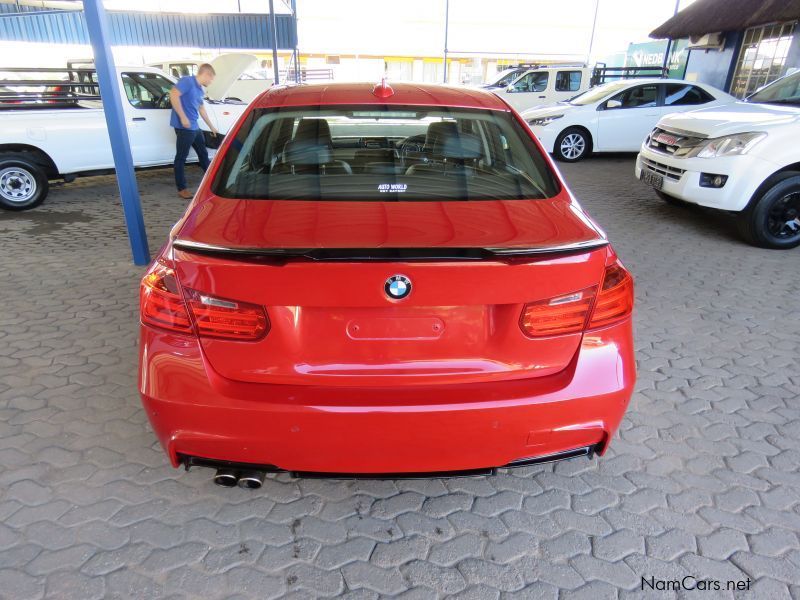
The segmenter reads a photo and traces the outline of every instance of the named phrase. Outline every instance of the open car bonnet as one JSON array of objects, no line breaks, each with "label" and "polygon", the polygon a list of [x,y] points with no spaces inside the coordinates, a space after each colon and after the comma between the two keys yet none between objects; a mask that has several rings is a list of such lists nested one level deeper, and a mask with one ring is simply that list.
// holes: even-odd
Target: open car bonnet
[{"label": "open car bonnet", "polygon": [[255,67],[258,62],[257,57],[253,55],[240,53],[227,53],[219,56],[210,62],[216,72],[215,78],[212,84],[207,87],[207,95],[210,100],[221,100],[225,98],[233,85],[245,71]]}]

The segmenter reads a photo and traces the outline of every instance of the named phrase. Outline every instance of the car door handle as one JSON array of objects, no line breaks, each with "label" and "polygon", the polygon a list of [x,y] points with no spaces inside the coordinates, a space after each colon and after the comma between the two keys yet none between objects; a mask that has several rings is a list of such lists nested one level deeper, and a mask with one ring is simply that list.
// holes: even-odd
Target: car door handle
[{"label": "car door handle", "polygon": [[138,122],[136,121],[146,121],[146,117],[134,117],[133,116],[132,121]]},{"label": "car door handle", "polygon": [[546,98],[546,95],[539,95],[541,96],[537,96],[540,98]]}]

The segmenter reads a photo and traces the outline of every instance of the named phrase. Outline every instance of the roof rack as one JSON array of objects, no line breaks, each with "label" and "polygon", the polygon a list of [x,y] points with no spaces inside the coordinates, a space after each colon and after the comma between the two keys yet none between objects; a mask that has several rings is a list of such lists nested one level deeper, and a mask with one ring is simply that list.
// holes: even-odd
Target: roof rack
[{"label": "roof rack", "polygon": [[44,109],[78,107],[80,102],[101,100],[95,68],[34,68],[0,67],[0,109],[25,109],[40,108]]},{"label": "roof rack", "polygon": [[652,78],[667,78],[669,73],[667,68],[653,66],[641,67],[608,67],[603,63],[597,63],[594,69],[590,82],[591,87],[611,81],[623,79]]},{"label": "roof rack", "polygon": [[584,63],[519,63],[515,65],[509,64],[504,68],[513,69],[527,69],[550,68],[560,68],[565,67],[584,68],[588,65]]}]

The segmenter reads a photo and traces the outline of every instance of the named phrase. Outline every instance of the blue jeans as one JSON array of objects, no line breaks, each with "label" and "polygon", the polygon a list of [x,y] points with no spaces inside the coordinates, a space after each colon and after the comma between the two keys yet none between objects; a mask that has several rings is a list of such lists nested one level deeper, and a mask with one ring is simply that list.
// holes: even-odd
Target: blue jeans
[{"label": "blue jeans", "polygon": [[203,131],[199,129],[196,130],[175,128],[177,138],[176,143],[176,154],[174,164],[175,181],[178,191],[188,188],[185,176],[185,163],[191,148],[194,148],[199,160],[199,165],[205,173],[209,165],[209,159],[204,140]]}]

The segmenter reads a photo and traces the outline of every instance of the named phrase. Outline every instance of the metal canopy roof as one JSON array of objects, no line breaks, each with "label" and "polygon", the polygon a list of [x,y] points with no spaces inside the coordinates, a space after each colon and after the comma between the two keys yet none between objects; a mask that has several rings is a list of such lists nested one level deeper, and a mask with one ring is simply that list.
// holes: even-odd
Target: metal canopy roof
[{"label": "metal canopy roof", "polygon": [[[149,46],[248,49],[267,48],[272,46],[272,33],[271,14],[243,14],[239,13],[209,14],[126,12],[108,12],[112,45]],[[27,41],[60,44],[88,44],[89,40],[83,11],[44,10],[6,4],[0,4],[0,41]],[[293,49],[295,45],[295,29],[292,15],[276,14],[277,46],[281,49]]]},{"label": "metal canopy roof", "polygon": [[679,12],[650,33],[650,37],[675,39],[712,33],[743,30],[752,27],[769,23],[791,21],[800,18],[800,0],[698,0]]}]

